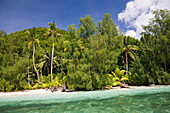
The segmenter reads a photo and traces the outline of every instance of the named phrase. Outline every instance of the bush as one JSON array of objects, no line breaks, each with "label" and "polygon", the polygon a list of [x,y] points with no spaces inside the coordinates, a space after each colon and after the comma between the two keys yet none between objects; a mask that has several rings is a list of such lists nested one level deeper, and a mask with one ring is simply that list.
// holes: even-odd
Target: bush
[{"label": "bush", "polygon": [[38,89],[43,87],[37,83],[30,89]]},{"label": "bush", "polygon": [[90,74],[79,71],[74,72],[76,73],[71,73],[67,76],[69,77],[68,80],[67,85],[69,89],[76,90],[74,89],[81,90],[92,90],[93,89],[92,84],[91,75]]}]

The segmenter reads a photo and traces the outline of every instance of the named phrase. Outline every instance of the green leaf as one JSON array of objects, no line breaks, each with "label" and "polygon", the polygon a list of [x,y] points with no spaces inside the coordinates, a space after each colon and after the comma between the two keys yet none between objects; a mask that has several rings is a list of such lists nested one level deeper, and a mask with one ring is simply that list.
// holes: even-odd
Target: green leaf
[{"label": "green leaf", "polygon": [[116,68],[115,71],[116,76],[119,76],[120,74],[120,69],[118,68]]},{"label": "green leaf", "polygon": [[114,72],[110,72],[116,77],[117,77],[115,73]]},{"label": "green leaf", "polygon": [[134,55],[129,51],[128,52],[129,56],[133,59],[135,59]]},{"label": "green leaf", "polygon": [[128,45],[128,48],[131,50],[138,50],[138,47],[134,45]]},{"label": "green leaf", "polygon": [[39,44],[40,40],[39,39],[35,39],[35,42],[39,45],[37,46],[41,46]]},{"label": "green leaf", "polygon": [[32,41],[28,43],[28,49],[30,49],[33,45]]},{"label": "green leaf", "polygon": [[109,77],[113,77],[113,75],[112,74],[108,74]]},{"label": "green leaf", "polygon": [[122,52],[126,51],[126,47],[125,46],[122,50]]},{"label": "green leaf", "polygon": [[125,70],[121,70],[120,73],[121,78],[122,77],[126,71]]},{"label": "green leaf", "polygon": [[116,86],[120,84],[120,81],[117,81],[115,82],[111,85]]},{"label": "green leaf", "polygon": [[44,64],[46,61],[41,62],[38,66],[40,68],[42,68]]},{"label": "green leaf", "polygon": [[112,81],[113,80],[114,81],[118,81],[121,80],[117,77],[113,77]]},{"label": "green leaf", "polygon": [[120,81],[130,80],[128,78],[123,76]]}]

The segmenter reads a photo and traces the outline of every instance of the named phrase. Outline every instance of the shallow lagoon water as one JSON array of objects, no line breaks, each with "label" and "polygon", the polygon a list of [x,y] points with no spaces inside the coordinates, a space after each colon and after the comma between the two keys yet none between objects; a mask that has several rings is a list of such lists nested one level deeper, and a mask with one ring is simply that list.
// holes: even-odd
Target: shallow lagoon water
[{"label": "shallow lagoon water", "polygon": [[161,86],[157,87],[151,87],[135,89],[123,89],[103,90],[95,91],[81,92],[57,93],[32,95],[14,96],[1,96],[0,99],[0,112],[3,113],[7,112],[18,113],[28,112],[33,113],[37,112],[37,113],[41,112],[48,113],[46,112],[55,113],[83,113],[81,112],[88,113],[99,113],[97,112],[106,113],[170,113],[170,86]]}]

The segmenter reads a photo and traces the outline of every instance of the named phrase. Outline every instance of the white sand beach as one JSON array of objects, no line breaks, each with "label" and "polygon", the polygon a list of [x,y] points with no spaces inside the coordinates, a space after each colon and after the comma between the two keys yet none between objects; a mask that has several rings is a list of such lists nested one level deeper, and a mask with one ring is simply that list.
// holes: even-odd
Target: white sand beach
[{"label": "white sand beach", "polygon": [[[0,96],[15,96],[24,95],[28,95],[41,94],[48,94],[52,93],[51,90],[40,89],[36,89],[34,90],[26,90],[14,92],[0,92]],[[59,91],[55,91],[57,92],[53,92],[55,93],[59,93]]]},{"label": "white sand beach", "polygon": [[[37,89],[33,90],[26,90],[14,92],[0,92],[0,96],[14,96],[25,95],[29,95],[44,94],[52,94],[52,93],[50,89]],[[154,87],[165,86],[163,85],[156,85],[152,86],[129,86],[129,88],[124,88],[116,87],[112,87],[114,88],[110,90],[118,89],[121,90],[138,89],[149,88]],[[64,93],[60,91],[54,91],[56,92],[52,92],[55,93]],[[73,92],[68,92],[71,93],[75,93]]]}]

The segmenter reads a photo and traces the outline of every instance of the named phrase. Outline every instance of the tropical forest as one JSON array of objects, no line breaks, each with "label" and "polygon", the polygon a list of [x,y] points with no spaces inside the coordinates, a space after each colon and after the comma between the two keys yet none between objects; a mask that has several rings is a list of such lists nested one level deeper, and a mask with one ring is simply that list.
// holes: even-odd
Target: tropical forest
[{"label": "tropical forest", "polygon": [[156,10],[152,12],[155,17],[149,20],[149,25],[143,27],[143,31],[140,36],[141,36],[140,40],[134,37],[126,36],[123,33],[114,22],[110,14],[106,13],[103,16],[102,20],[95,23],[90,14],[80,18],[78,28],[73,24],[68,26],[66,30],[59,29],[54,21],[49,23],[49,28],[41,27],[34,27],[20,31],[17,31],[9,34],[1,29],[0,34],[0,91],[4,92],[17,91],[32,89],[50,88],[54,86],[58,87],[64,84],[69,90],[84,91],[88,91],[102,89],[107,86],[112,87],[116,86],[122,83],[136,86],[153,84],[160,85],[170,85],[170,10]]}]

